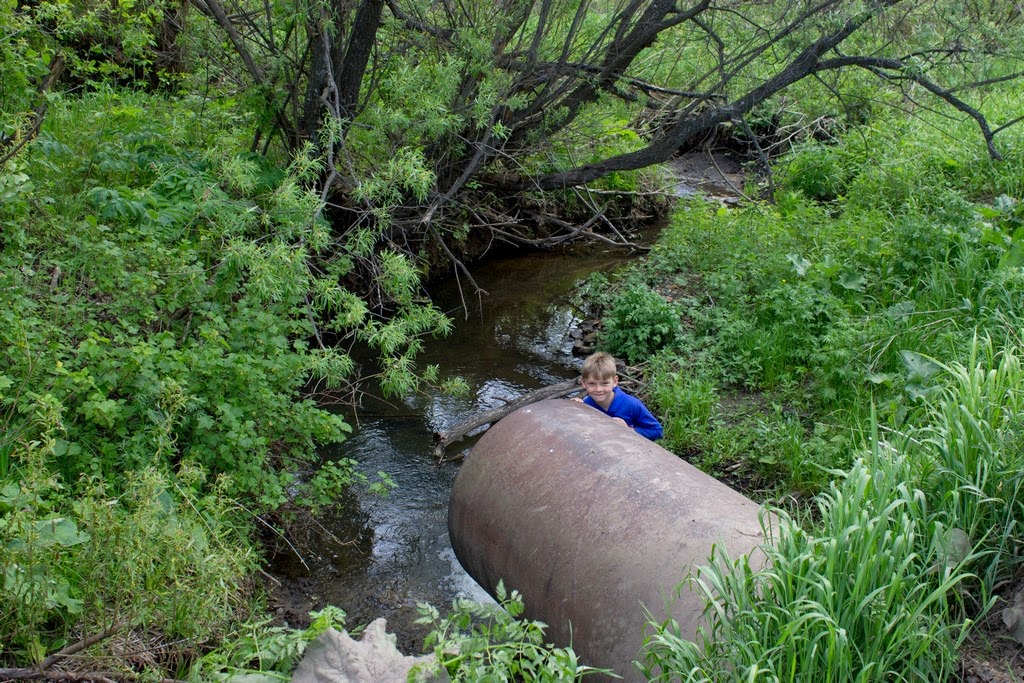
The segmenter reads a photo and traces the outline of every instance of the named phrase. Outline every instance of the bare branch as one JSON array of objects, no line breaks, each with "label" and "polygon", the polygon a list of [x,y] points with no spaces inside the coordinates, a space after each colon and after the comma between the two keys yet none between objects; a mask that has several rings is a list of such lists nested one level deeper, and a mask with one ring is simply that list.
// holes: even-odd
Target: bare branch
[{"label": "bare branch", "polygon": [[[1002,156],[995,147],[993,139],[994,135],[985,117],[975,109],[955,96],[952,91],[941,87],[920,73],[908,68],[902,60],[859,56],[848,56],[820,62],[818,70],[832,70],[852,66],[856,66],[868,69],[888,80],[899,78],[915,82],[956,109],[966,114],[976,121],[981,131],[991,158],[1002,161]],[[884,73],[887,71],[897,72],[893,74]]]},{"label": "bare branch", "polygon": [[190,0],[199,10],[211,16],[227,35],[233,46],[255,83],[262,84],[266,81],[265,75],[248,49],[246,42],[237,30],[218,0]]}]

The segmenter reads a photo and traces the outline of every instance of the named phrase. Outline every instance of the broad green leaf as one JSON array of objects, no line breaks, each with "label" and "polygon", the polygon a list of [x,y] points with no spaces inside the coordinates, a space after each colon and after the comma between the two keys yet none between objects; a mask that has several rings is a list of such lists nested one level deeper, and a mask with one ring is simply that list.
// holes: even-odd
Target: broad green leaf
[{"label": "broad green leaf", "polygon": [[884,312],[887,317],[896,320],[910,316],[916,311],[916,304],[913,300],[900,302],[889,307]]},{"label": "broad green leaf", "polygon": [[34,526],[40,542],[45,546],[57,545],[68,547],[83,543],[89,540],[88,534],[79,532],[77,526],[72,520],[65,518],[54,518],[35,522]]},{"label": "broad green leaf", "polygon": [[900,353],[900,357],[909,375],[909,379],[925,380],[938,373],[941,368],[936,362],[921,354],[913,351],[903,350]]},{"label": "broad green leaf", "polygon": [[843,273],[838,280],[838,284],[846,290],[862,292],[867,281],[864,275],[857,273]]},{"label": "broad green leaf", "polygon": [[795,253],[789,253],[786,257],[791,263],[799,276],[805,276],[808,270],[812,265],[810,261]]},{"label": "broad green leaf", "polygon": [[874,384],[881,385],[889,384],[899,377],[894,373],[877,373],[873,372],[867,374],[867,379]]},{"label": "broad green leaf", "polygon": [[999,264],[1001,268],[1018,268],[1024,266],[1024,227],[1016,231],[1013,236],[1013,241],[1009,250],[1002,255]]}]

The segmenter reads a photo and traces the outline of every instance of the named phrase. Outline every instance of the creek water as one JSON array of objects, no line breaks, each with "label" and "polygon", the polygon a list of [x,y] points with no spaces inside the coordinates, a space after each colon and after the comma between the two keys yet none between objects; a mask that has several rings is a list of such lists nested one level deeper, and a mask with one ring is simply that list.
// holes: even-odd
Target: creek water
[{"label": "creek water", "polygon": [[[427,628],[415,624],[418,603],[429,602],[445,614],[455,597],[484,602],[492,600],[460,566],[450,546],[447,531],[447,504],[459,462],[438,463],[433,454],[433,435],[486,410],[497,408],[527,392],[577,376],[580,359],[573,356],[570,334],[580,321],[569,299],[577,281],[596,271],[610,271],[631,258],[621,250],[589,251],[584,253],[548,252],[491,259],[473,271],[474,280],[488,294],[473,297],[463,281],[468,316],[456,281],[448,282],[431,293],[433,300],[455,320],[455,330],[449,337],[428,343],[418,362],[438,365],[442,375],[463,377],[469,387],[468,396],[456,397],[429,391],[389,402],[366,396],[352,435],[343,443],[321,454],[325,459],[352,458],[372,480],[378,471],[386,472],[398,486],[385,498],[358,490],[306,529],[306,537],[291,539],[271,561],[269,570],[280,584],[272,591],[271,604],[282,620],[300,626],[310,611],[331,603],[345,610],[350,628],[384,617],[402,652],[418,654]],[[470,437],[447,448],[448,458],[468,451],[475,438]]]},{"label": "creek water", "polygon": [[[473,297],[466,282],[450,281],[430,292],[433,301],[452,316],[456,328],[448,338],[429,342],[417,362],[438,365],[443,376],[461,376],[469,386],[468,396],[458,398],[429,391],[389,402],[367,395],[353,421],[355,429],[347,441],[322,453],[323,459],[352,458],[372,480],[378,471],[387,473],[398,486],[386,498],[356,490],[317,519],[291,529],[289,538],[271,539],[279,550],[269,561],[270,606],[280,621],[296,626],[306,625],[310,611],[332,604],[345,610],[349,629],[384,617],[402,652],[418,655],[428,628],[415,624],[418,603],[429,603],[445,614],[456,597],[488,602],[492,599],[467,575],[455,557],[446,532],[448,500],[459,462],[436,463],[432,435],[538,388],[577,376],[581,359],[573,356],[570,333],[580,322],[570,300],[576,282],[593,272],[610,272],[634,257],[619,249],[569,249],[493,258],[473,269],[474,280],[488,294]],[[724,202],[734,202],[745,178],[739,162],[723,155],[706,152],[681,155],[667,166],[672,178],[666,190],[682,198],[699,194]],[[448,457],[467,452],[475,440],[471,437],[448,447]],[[662,225],[650,225],[639,238],[640,243],[652,244]]]}]

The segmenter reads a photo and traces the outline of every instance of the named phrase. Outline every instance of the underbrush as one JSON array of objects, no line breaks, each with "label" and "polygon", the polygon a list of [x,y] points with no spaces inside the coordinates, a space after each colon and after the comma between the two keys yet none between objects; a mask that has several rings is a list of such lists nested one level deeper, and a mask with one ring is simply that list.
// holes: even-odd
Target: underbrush
[{"label": "underbrush", "polygon": [[[970,125],[908,128],[895,121],[822,146],[818,141],[797,150],[778,164],[775,201],[733,209],[693,200],[679,207],[647,260],[611,280],[601,273],[581,285],[582,296],[605,323],[601,346],[630,363],[647,365],[652,400],[666,418],[666,445],[680,453],[692,454],[712,470],[743,464],[765,494],[813,493],[826,487],[832,472],[853,462],[848,454],[873,411],[884,425],[898,428],[934,388],[929,383],[943,362],[966,361],[975,331],[981,331],[998,348],[1015,343],[1024,317],[1024,211],[1019,132],[1006,130],[1003,162],[987,160],[983,146],[948,139],[970,140]],[[836,188],[836,192],[818,192],[822,185]]]},{"label": "underbrush", "polygon": [[[400,394],[422,379],[411,368],[421,335],[446,333],[449,319],[418,297],[416,269],[400,253],[382,253],[379,285],[395,304],[387,320],[341,282],[359,257],[333,237],[318,194],[305,188],[321,169],[312,158],[270,159],[240,152],[232,114],[202,102],[204,129],[196,130],[184,105],[141,93],[103,90],[73,98],[51,97],[45,126],[31,146],[0,169],[0,454],[0,554],[3,588],[0,598],[0,669],[36,666],[67,646],[106,634],[90,653],[118,644],[119,652],[100,669],[182,671],[260,607],[249,581],[259,565],[251,534],[254,522],[284,505],[322,506],[348,486],[387,486],[387,481],[370,483],[350,459],[318,465],[317,447],[342,441],[351,428],[340,414],[313,400],[309,392],[338,390],[350,380],[355,364],[341,347],[321,343],[324,334],[362,341],[380,354],[382,384]],[[152,644],[132,649],[123,644],[129,636]]]},{"label": "underbrush", "polygon": [[601,274],[582,286],[607,322],[600,346],[645,370],[648,400],[665,423],[665,446],[766,505],[767,569],[755,572],[745,557],[727,558],[719,550],[689,580],[706,597],[705,624],[692,643],[670,622],[650,624],[643,665],[652,680],[880,680],[948,680],[957,673],[959,653],[975,622],[1001,605],[995,593],[1019,571],[1022,545],[1022,397],[1024,202],[1020,132],[1007,130],[1002,163],[989,160],[967,131],[947,121],[938,127],[875,126],[855,137],[797,149],[777,167],[775,202],[732,209],[692,200],[679,208],[648,259],[611,281]]},{"label": "underbrush", "polygon": [[5,634],[1,656],[7,661],[39,666],[49,654],[91,639],[96,643],[77,663],[89,670],[183,671],[198,652],[217,644],[236,621],[248,619],[255,604],[250,580],[259,560],[249,541],[247,526],[238,522],[237,505],[217,482],[206,482],[202,468],[185,464],[172,476],[152,467],[128,472],[117,487],[88,474],[69,487],[47,467],[56,441],[49,429],[39,439],[16,450],[18,480],[6,482],[0,492],[0,543],[4,548],[4,589],[0,594],[0,633]]},{"label": "underbrush", "polygon": [[816,498],[814,513],[803,519],[771,507],[775,526],[764,523],[767,541],[760,547],[767,559],[764,569],[751,568],[746,557],[730,558],[717,553],[689,581],[706,599],[705,620],[694,643],[684,638],[672,621],[652,625],[645,646],[646,669],[652,680],[832,680],[836,681],[949,680],[957,670],[960,649],[975,623],[1000,603],[993,594],[1019,570],[1023,538],[1018,521],[1024,517],[1024,452],[1021,428],[1024,375],[1018,347],[996,351],[990,340],[979,340],[971,346],[968,364],[945,364],[935,379],[936,392],[923,400],[901,429],[886,428],[871,418],[863,452]]}]

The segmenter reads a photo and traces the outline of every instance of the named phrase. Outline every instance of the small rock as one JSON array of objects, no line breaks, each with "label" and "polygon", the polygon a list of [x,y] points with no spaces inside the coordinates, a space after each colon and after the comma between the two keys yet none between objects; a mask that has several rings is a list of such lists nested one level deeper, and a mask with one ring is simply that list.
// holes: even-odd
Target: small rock
[{"label": "small rock", "polygon": [[451,680],[445,670],[437,664],[434,655],[415,657],[403,655],[396,647],[396,635],[386,633],[386,623],[384,619],[376,619],[367,627],[360,641],[353,640],[347,633],[329,629],[311,644],[293,674],[292,683],[379,683],[391,681],[400,682],[408,680],[410,672],[416,667],[420,677],[413,679],[427,683],[445,683]]},{"label": "small rock", "polygon": [[1013,605],[1003,610],[1002,615],[1003,622],[1012,636],[1019,642],[1024,643],[1024,591],[1018,591],[1015,596]]}]

